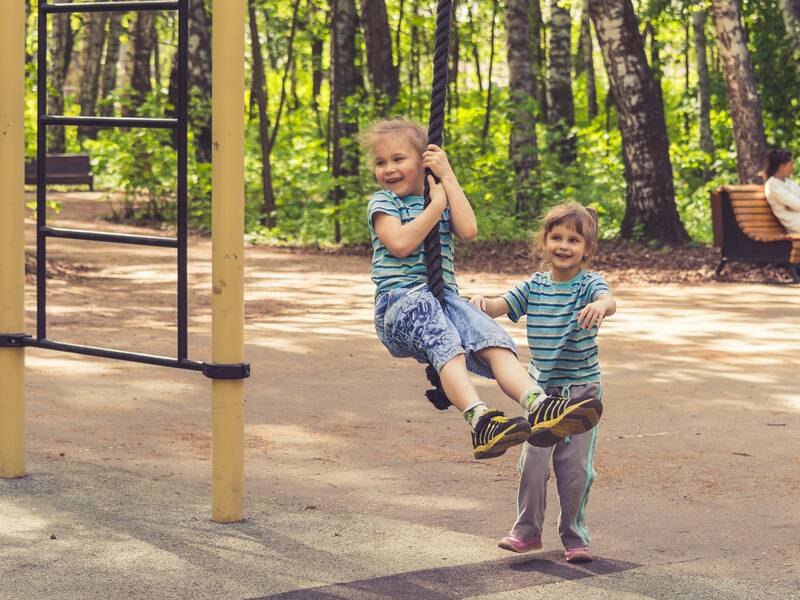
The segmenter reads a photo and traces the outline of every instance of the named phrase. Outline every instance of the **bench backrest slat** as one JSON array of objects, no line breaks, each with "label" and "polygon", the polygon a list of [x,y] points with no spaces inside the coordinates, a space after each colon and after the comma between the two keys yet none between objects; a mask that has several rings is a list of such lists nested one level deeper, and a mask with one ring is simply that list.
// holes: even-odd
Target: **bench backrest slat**
[{"label": "bench backrest slat", "polygon": [[787,231],[774,215],[765,197],[763,187],[755,185],[743,185],[735,186],[731,185],[723,188],[728,194],[737,223],[745,235],[757,241],[776,241],[788,239]]}]

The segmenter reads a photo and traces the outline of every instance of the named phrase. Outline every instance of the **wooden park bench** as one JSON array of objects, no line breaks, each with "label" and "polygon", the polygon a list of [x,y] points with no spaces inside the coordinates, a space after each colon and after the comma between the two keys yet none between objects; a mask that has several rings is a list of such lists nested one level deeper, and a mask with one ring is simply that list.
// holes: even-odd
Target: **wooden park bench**
[{"label": "wooden park bench", "polygon": [[784,264],[788,267],[795,282],[800,282],[800,234],[790,234],[777,219],[768,204],[761,185],[728,185],[720,188],[712,193],[711,200],[714,246],[721,248],[721,260],[714,272],[718,277],[727,262],[732,261]]},{"label": "wooden park bench", "polygon": [[[69,184],[88,184],[89,189],[93,191],[93,174],[91,173],[89,156],[82,154],[53,154],[47,156],[46,167],[46,183]],[[25,163],[25,184],[36,184],[36,176],[37,162],[35,159]]]}]

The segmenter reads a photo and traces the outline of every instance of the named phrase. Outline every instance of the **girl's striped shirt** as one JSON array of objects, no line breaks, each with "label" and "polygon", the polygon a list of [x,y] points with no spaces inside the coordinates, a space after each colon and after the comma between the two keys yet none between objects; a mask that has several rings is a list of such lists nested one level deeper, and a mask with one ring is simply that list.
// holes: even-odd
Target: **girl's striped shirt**
[{"label": "girl's striped shirt", "polygon": [[581,329],[577,322],[580,311],[588,304],[597,300],[602,293],[611,293],[605,280],[598,273],[582,271],[568,282],[553,282],[549,273],[534,273],[531,278],[518,285],[503,296],[510,308],[507,316],[516,323],[522,315],[527,315],[527,338],[531,356],[529,372],[541,387],[586,384],[600,381],[600,370],[596,337],[598,328]]},{"label": "girl's striped shirt", "polygon": [[[420,195],[412,195],[402,198],[387,190],[381,190],[373,195],[368,204],[368,220],[373,249],[372,270],[372,279],[376,285],[376,296],[390,289],[405,287],[428,282],[423,243],[403,259],[393,256],[378,238],[375,232],[373,220],[376,213],[384,213],[399,218],[402,224],[410,222],[423,212],[424,197]],[[439,225],[441,239],[443,275],[446,288],[458,293],[455,275],[449,209],[444,209]]]}]

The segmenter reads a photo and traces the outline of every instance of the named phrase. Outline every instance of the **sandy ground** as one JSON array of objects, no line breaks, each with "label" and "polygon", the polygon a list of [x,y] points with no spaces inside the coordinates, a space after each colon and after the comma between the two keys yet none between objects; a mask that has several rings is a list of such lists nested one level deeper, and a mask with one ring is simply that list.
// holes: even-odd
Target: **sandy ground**
[{"label": "sandy ground", "polygon": [[[557,501],[552,488],[542,553],[516,557],[494,547],[514,520],[517,451],[491,461],[473,461],[465,423],[452,409],[441,414],[426,403],[423,367],[389,358],[372,330],[372,289],[367,258],[294,254],[266,248],[247,249],[247,358],[253,365],[246,404],[247,521],[225,526],[210,523],[210,384],[201,374],[32,349],[27,354],[29,477],[0,482],[0,598],[563,598],[800,598],[800,333],[800,286],[737,284],[639,286],[616,288],[620,312],[604,324],[600,339],[607,398],[588,519],[597,561],[584,569],[563,564],[556,533]],[[89,268],[79,276],[49,280],[48,338],[167,355],[174,354],[174,251],[50,239],[51,259]],[[190,250],[190,357],[210,360],[210,239],[192,238]],[[61,226],[148,233],[154,232],[97,221],[107,206],[91,194],[71,193],[51,223]],[[460,280],[463,294],[502,292],[524,277],[462,272]],[[475,381],[490,404],[515,412],[491,381]],[[35,331],[35,286],[27,286],[29,332]],[[503,321],[523,349],[525,326]]]}]

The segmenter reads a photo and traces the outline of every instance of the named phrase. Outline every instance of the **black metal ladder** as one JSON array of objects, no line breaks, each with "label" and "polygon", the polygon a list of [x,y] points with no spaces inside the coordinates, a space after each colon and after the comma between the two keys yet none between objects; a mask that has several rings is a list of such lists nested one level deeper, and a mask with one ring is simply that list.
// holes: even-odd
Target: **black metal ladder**
[{"label": "black metal ladder", "polygon": [[[100,357],[199,371],[214,379],[240,379],[249,376],[249,364],[218,365],[188,359],[187,258],[188,224],[187,155],[188,109],[188,0],[142,0],[133,1],[61,4],[41,3],[38,8],[38,62],[37,85],[38,122],[37,131],[37,328],[35,338],[27,335],[20,340],[5,339],[3,345],[23,345]],[[53,341],[47,338],[46,287],[47,241],[49,237],[173,248],[177,249],[177,358]],[[48,227],[46,210],[46,130],[48,126],[142,127],[175,130],[177,151],[177,237],[146,236]],[[47,16],[51,14],[101,12],[132,12],[136,11],[178,11],[178,40],[177,57],[178,79],[176,118],[141,118],[47,115]]]}]

